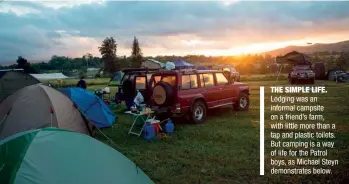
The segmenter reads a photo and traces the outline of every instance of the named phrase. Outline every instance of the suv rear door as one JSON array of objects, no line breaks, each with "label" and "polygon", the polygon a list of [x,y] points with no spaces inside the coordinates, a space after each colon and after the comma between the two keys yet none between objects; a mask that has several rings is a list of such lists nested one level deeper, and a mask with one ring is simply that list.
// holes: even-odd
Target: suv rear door
[{"label": "suv rear door", "polygon": [[232,85],[230,85],[228,84],[228,80],[225,76],[224,74],[219,72],[220,73],[215,73],[216,83],[217,87],[218,85],[219,94],[220,100],[219,98],[219,103],[220,105],[224,105],[232,103],[232,98],[233,94],[232,93]]},{"label": "suv rear door", "polygon": [[181,108],[187,108],[191,107],[192,99],[194,97],[201,93],[202,89],[199,88],[199,82],[197,74],[182,74],[181,77],[181,82],[179,87],[178,96],[182,99],[180,103],[181,103]]},{"label": "suv rear door", "polygon": [[220,97],[219,96],[220,94],[219,87],[215,85],[214,74],[215,73],[206,73],[202,74],[199,74],[200,82],[202,88],[204,88],[203,93],[204,97],[205,97],[208,108],[212,108],[218,105],[219,105],[219,101]]}]

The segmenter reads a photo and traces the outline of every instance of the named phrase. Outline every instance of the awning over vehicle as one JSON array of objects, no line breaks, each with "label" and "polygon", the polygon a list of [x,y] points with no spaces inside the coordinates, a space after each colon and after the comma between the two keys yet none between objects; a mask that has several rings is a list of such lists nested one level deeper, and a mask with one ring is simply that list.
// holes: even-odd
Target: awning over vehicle
[{"label": "awning over vehicle", "polygon": [[32,76],[37,79],[41,81],[44,80],[48,80],[63,79],[67,79],[68,77],[61,73],[47,73],[45,74],[29,74]]},{"label": "awning over vehicle", "polygon": [[287,64],[311,64],[311,57],[308,56],[302,53],[296,52],[298,51],[294,51],[282,56],[280,56],[276,57],[276,63],[282,64],[280,63]]}]

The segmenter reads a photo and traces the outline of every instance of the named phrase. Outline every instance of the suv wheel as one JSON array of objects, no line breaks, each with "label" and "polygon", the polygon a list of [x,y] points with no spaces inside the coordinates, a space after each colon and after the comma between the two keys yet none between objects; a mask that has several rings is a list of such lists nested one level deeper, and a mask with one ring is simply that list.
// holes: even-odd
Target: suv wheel
[{"label": "suv wheel", "polygon": [[244,111],[248,110],[249,106],[249,98],[248,94],[247,94],[243,92],[242,93],[241,92],[237,101],[234,105],[234,109],[240,111]]},{"label": "suv wheel", "polygon": [[190,113],[192,121],[197,124],[200,124],[204,122],[206,118],[206,108],[205,104],[201,101],[196,101],[193,105],[191,111],[191,115]]}]

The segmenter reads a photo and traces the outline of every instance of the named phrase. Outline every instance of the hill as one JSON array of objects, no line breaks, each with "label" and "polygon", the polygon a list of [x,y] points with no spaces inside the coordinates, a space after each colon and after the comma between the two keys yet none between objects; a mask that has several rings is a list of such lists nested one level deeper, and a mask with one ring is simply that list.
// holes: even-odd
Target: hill
[{"label": "hill", "polygon": [[317,52],[330,52],[328,53],[335,52],[339,53],[342,52],[349,52],[349,40],[345,41],[339,42],[336,43],[322,44],[316,44],[305,46],[290,46],[283,48],[281,48],[267,52],[265,53],[268,54],[269,54],[273,56],[278,56],[286,54],[293,51],[297,51],[303,53],[311,54]]}]

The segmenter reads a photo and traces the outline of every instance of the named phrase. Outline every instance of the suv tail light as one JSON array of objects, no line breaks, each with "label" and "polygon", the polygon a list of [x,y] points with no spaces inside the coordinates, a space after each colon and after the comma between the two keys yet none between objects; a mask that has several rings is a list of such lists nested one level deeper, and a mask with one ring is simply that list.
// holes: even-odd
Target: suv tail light
[{"label": "suv tail light", "polygon": [[176,103],[174,107],[172,107],[171,112],[174,113],[180,113],[181,110],[180,105],[178,102],[177,105]]}]

